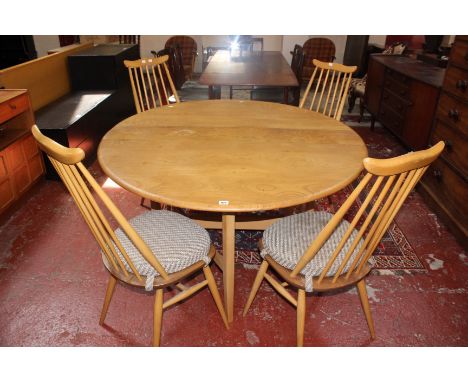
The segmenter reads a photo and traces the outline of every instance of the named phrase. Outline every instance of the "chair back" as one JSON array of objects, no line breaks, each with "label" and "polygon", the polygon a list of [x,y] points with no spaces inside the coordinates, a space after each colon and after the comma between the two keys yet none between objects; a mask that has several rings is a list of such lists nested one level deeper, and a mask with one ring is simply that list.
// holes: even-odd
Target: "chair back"
[{"label": "chair back", "polygon": [[[143,276],[139,273],[115,233],[92,192],[92,190],[119,225],[121,229],[145,259],[163,278],[167,279],[168,275],[153,253],[130,224],[88,171],[82,162],[85,157],[84,151],[80,148],[68,148],[61,145],[42,134],[35,124],[31,131],[40,148],[48,157],[76,203],[84,219],[100,247],[109,267],[110,272],[129,277],[129,269],[139,281],[144,280]],[[124,259],[127,265],[123,263]],[[117,253],[117,248],[120,254]]]},{"label": "chair back", "polygon": [[190,69],[190,73],[185,73],[190,76],[193,71],[195,60],[197,53],[197,43],[193,38],[189,36],[185,36],[181,35],[182,36],[174,36],[168,39],[165,44],[165,48],[173,47],[178,46],[181,51],[182,56],[183,60],[183,65]]},{"label": "chair back", "polygon": [[169,97],[174,96],[176,103],[180,102],[178,95],[170,74],[167,64],[170,57],[166,55],[161,57],[135,60],[134,61],[124,60],[124,64],[128,68],[133,95],[136,109],[138,113],[161,106],[169,105]]},{"label": "chair back", "polygon": [[[350,223],[313,287],[319,286],[331,268],[336,269],[331,283],[336,283],[340,276],[348,279],[354,275],[358,278],[362,276],[364,268],[395,216],[398,212],[409,194],[423,175],[429,166],[441,153],[445,145],[442,141],[428,149],[409,153],[398,157],[387,159],[364,158],[363,164],[367,172],[358,185],[334,215],[309,247],[290,275],[295,277],[314,257],[350,211],[357,210],[352,219],[348,216]],[[342,250],[346,251],[345,255],[338,256]]]},{"label": "chair back", "polygon": [[140,36],[138,35],[119,35],[119,43],[122,44],[135,44],[140,45]]},{"label": "chair back", "polygon": [[299,107],[302,108],[309,104],[308,109],[318,112],[330,117],[340,120],[348,91],[352,75],[356,70],[357,66],[347,66],[340,64],[329,62],[322,62],[314,59],[313,62],[315,68],[304,93]]},{"label": "chair back", "polygon": [[169,58],[168,63],[168,67],[176,89],[180,90],[182,86],[185,82],[185,73],[183,65],[183,60],[182,56],[181,51],[177,45],[176,46],[163,49],[157,52],[151,51],[157,57],[161,57],[167,55]]},{"label": "chair back", "polygon": [[309,38],[303,45],[304,52],[305,56],[305,61],[303,77],[306,82],[310,77],[314,69],[313,59],[325,62],[333,62],[335,58],[335,53],[336,49],[333,41],[327,38]]},{"label": "chair back", "polygon": [[300,84],[302,80],[302,74],[304,65],[304,61],[305,57],[303,47],[297,44],[294,47],[293,51],[291,53],[292,55],[291,68],[295,75],[299,83]]}]

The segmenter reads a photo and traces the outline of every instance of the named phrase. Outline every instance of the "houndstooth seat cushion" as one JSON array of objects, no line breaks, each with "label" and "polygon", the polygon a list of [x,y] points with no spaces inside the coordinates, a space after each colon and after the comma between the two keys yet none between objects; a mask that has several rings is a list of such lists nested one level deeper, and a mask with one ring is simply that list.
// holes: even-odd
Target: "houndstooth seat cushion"
[{"label": "houndstooth seat cushion", "polygon": [[[182,215],[167,210],[151,210],[128,221],[148,246],[166,271],[170,274],[181,270],[201,260],[207,264],[210,262],[209,253],[211,242],[208,232],[194,221]],[[144,258],[123,231],[119,228],[114,232],[138,271],[142,275],[147,277],[145,289],[150,292],[153,288],[154,278],[160,275]],[[116,250],[125,265],[127,270],[132,271],[118,249]]]},{"label": "houndstooth seat cushion", "polygon": [[[261,253],[262,257],[268,255],[281,265],[289,269],[293,270],[310,245],[332,217],[333,215],[327,212],[322,212],[309,211],[280,219],[265,230],[263,236],[263,243],[264,247]],[[307,292],[313,291],[312,278],[319,275],[321,273],[349,226],[349,222],[343,220],[315,256],[304,268],[301,273],[305,278],[305,288]],[[343,259],[357,235],[355,228],[327,274],[327,276],[331,276],[336,273]],[[361,239],[342,273],[346,272],[364,241]]]}]

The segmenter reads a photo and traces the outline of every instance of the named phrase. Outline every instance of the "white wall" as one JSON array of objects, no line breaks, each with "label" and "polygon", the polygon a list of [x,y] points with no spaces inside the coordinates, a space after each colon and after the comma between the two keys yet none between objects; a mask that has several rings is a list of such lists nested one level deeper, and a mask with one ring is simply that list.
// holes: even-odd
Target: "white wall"
[{"label": "white wall", "polygon": [[60,47],[60,43],[59,40],[58,35],[34,35],[33,38],[38,57],[41,57],[47,55],[47,51],[53,49]]},{"label": "white wall", "polygon": [[384,48],[387,35],[371,35],[370,34],[368,43],[376,45],[376,46]]}]

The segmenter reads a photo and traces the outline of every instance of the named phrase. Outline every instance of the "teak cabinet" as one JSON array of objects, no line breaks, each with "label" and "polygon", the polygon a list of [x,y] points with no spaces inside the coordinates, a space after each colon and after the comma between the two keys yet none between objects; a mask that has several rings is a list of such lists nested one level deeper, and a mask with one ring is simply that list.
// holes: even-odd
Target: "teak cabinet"
[{"label": "teak cabinet", "polygon": [[440,158],[430,168],[422,179],[420,189],[426,200],[442,219],[465,247],[467,247],[468,223],[468,78],[468,36],[457,36],[451,50],[449,62],[444,81],[441,95],[438,104],[430,144],[433,144],[441,140],[445,141],[446,147]]},{"label": "teak cabinet", "polygon": [[31,126],[34,124],[34,118],[27,90],[0,90],[0,215],[9,207],[23,194],[30,188],[35,181],[39,179],[44,172],[44,166],[42,156],[30,131]]},{"label": "teak cabinet", "polygon": [[379,121],[392,132],[411,150],[418,150],[426,148],[429,141],[430,133],[445,70],[431,65],[420,62],[408,57],[393,55],[371,55],[368,70],[368,76],[365,95],[367,108],[372,116],[372,129],[375,120]]}]

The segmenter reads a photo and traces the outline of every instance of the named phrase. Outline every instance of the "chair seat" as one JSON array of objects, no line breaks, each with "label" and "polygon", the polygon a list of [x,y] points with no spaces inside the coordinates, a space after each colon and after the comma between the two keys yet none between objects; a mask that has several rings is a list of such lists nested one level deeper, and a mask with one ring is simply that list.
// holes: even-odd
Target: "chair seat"
[{"label": "chair seat", "polygon": [[[167,210],[152,210],[135,217],[128,222],[134,228],[155,255],[168,274],[177,272],[201,260],[208,264],[210,260],[209,254],[211,242],[208,232],[194,221],[182,215]],[[124,248],[140,274],[147,277],[145,290],[151,291],[153,287],[153,281],[159,274],[145,259],[122,230],[118,228],[115,233]],[[118,249],[117,252],[124,263],[127,270],[132,271]]]},{"label": "chair seat", "polygon": [[[265,230],[262,238],[263,244],[263,250],[260,252],[263,258],[268,255],[275,261],[282,266],[288,269],[293,270],[310,245],[333,216],[333,215],[327,212],[319,211],[309,211],[302,213],[293,215],[280,219]],[[301,272],[305,279],[305,290],[312,293],[313,287],[312,277],[320,275],[350,224],[344,219],[315,256],[304,268]],[[327,273],[327,277],[334,276],[338,270],[341,261],[345,256],[357,234],[357,230],[353,229],[350,237],[340,252],[337,258]],[[351,259],[341,273],[345,273],[349,268],[363,243],[362,238],[353,252]]]}]

